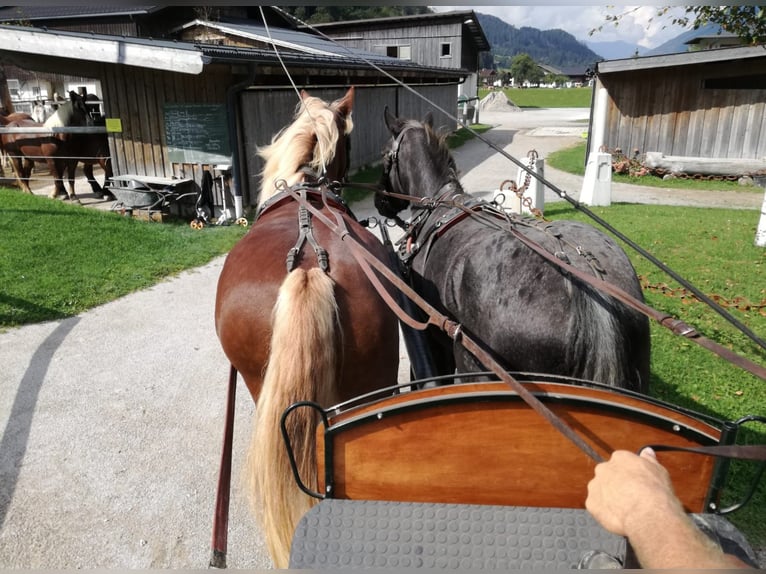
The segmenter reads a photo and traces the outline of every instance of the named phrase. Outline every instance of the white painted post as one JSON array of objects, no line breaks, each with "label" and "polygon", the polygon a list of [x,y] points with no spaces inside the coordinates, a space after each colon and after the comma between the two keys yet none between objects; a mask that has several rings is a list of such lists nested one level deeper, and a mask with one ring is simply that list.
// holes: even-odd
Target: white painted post
[{"label": "white painted post", "polygon": [[766,247],[766,191],[765,191],[761,209],[761,213],[756,233],[754,242],[756,246],[761,247]]},{"label": "white painted post", "polygon": [[600,151],[604,145],[604,139],[606,122],[608,95],[606,88],[599,87],[596,96],[593,114],[593,120],[590,147],[583,184],[579,199],[581,203],[594,206],[607,206],[611,204],[611,191],[612,161],[611,154]]},{"label": "white painted post", "polygon": [[[501,206],[504,210],[521,215],[521,198],[517,196],[514,192],[508,189],[499,190],[499,189],[494,191],[493,201]],[[500,195],[502,195],[502,202],[498,201]]]},{"label": "white painted post", "polygon": [[586,170],[582,188],[579,199],[580,202],[586,205],[597,206],[611,206],[612,157],[611,154],[604,152],[595,152],[590,154],[586,166]]}]

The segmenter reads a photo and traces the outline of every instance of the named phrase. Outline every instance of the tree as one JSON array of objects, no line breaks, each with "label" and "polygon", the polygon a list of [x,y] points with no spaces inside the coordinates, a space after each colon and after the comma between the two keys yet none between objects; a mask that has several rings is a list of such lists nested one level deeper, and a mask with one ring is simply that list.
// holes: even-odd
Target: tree
[{"label": "tree", "polygon": [[519,54],[513,58],[511,63],[510,72],[518,86],[528,81],[531,84],[538,84],[542,79],[544,74],[532,58],[527,54]]},{"label": "tree", "polygon": [[[705,6],[686,6],[683,17],[674,15],[669,11],[674,7],[668,6],[656,7],[657,17],[669,19],[672,25],[687,26],[691,23],[694,29],[710,24],[717,24],[725,31],[736,35],[748,44],[760,44],[766,42],[766,7],[749,5],[717,6]],[[619,14],[610,14],[605,17],[607,22],[617,26],[623,17],[641,8],[636,7]],[[604,26],[600,26],[590,31],[590,36],[601,30]]]}]

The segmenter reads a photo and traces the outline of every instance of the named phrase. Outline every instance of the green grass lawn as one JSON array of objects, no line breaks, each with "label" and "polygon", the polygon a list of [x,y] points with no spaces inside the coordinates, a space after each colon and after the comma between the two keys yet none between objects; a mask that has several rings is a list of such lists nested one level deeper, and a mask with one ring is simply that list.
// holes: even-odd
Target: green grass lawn
[{"label": "green grass lawn", "polygon": [[150,286],[159,280],[182,270],[201,265],[218,255],[226,253],[245,232],[241,226],[221,227],[212,226],[199,231],[192,230],[187,223],[163,224],[145,222],[42,197],[23,194],[15,190],[0,189],[0,299],[0,329],[25,324],[63,318],[71,316],[136,290]]},{"label": "green grass lawn", "polygon": [[[508,99],[521,108],[589,108],[591,104],[592,87],[582,87],[580,88],[562,88],[558,89],[548,88],[504,88],[503,90]],[[478,94],[481,99],[488,94],[490,90],[481,88]]]}]

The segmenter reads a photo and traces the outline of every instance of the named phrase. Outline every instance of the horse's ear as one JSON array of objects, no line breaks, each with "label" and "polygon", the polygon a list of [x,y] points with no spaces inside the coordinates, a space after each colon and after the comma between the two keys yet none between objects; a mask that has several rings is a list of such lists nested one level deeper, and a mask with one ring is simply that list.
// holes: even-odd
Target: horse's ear
[{"label": "horse's ear", "polygon": [[302,89],[301,88],[300,95],[301,99],[304,100],[311,96],[309,94],[306,90]]},{"label": "horse's ear", "polygon": [[339,99],[334,102],[336,108],[342,115],[347,116],[351,114],[354,103],[355,94],[355,90],[354,86],[351,86],[343,97]]},{"label": "horse's ear", "polygon": [[392,114],[387,106],[385,106],[384,111],[384,116],[386,125],[391,133],[397,136],[401,128],[402,124],[401,120]]},{"label": "horse's ear", "polygon": [[424,124],[429,126],[429,127],[433,128],[433,121],[434,123],[433,113],[430,111],[428,111],[425,116],[423,122]]}]

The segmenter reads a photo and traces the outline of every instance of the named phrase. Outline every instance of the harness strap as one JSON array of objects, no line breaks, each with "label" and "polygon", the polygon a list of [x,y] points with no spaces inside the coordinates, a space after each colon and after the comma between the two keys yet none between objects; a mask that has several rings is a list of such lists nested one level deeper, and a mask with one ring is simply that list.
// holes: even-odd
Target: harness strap
[{"label": "harness strap", "polygon": [[212,551],[209,566],[213,568],[226,568],[227,542],[232,461],[233,431],[237,377],[237,369],[231,363],[225,415],[224,433],[218,483],[217,487],[212,539]]},{"label": "harness strap", "polygon": [[[319,266],[323,271],[327,271],[328,267],[328,255],[326,250],[319,245],[314,236],[311,221],[311,216],[303,203],[301,203],[298,210],[299,236],[294,247],[288,251],[286,263],[288,273],[292,271],[295,267],[296,259],[299,254],[304,243],[308,241],[314,250],[318,261]],[[299,193],[304,202],[306,199],[305,190],[301,190]]]}]

